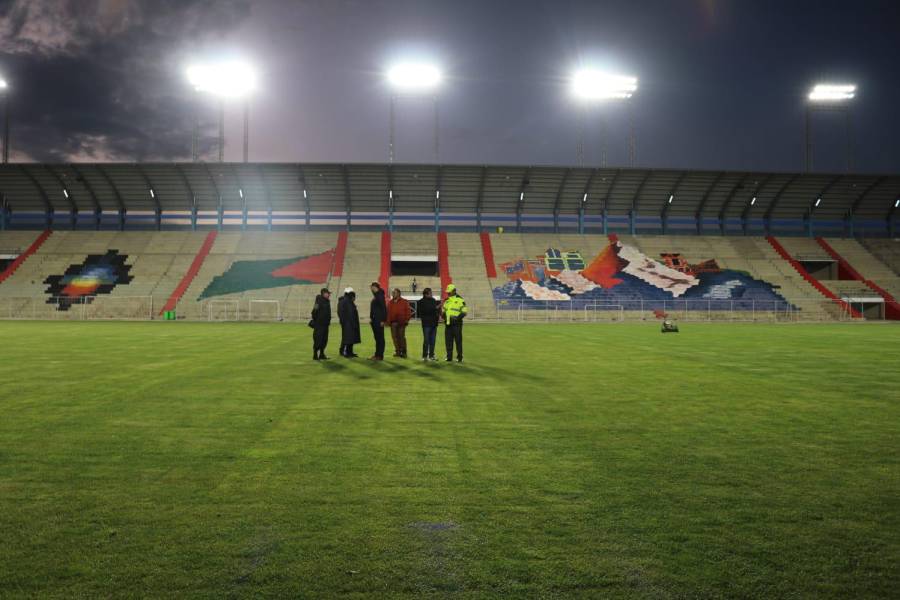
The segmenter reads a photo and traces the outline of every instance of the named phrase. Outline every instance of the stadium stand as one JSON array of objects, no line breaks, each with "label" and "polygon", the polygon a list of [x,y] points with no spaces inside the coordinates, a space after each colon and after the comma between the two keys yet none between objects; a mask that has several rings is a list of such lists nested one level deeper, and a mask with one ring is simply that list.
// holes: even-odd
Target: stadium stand
[{"label": "stadium stand", "polygon": [[[629,318],[646,318],[646,310],[624,311],[624,304],[635,306],[638,298],[699,313],[704,302],[710,319],[781,302],[795,318],[846,318],[839,298],[879,289],[892,298],[898,293],[898,243],[872,237],[892,235],[897,229],[900,176],[804,173],[749,173],[647,169],[440,165],[179,163],[175,164],[0,164],[2,205],[0,247],[18,262],[0,286],[1,314],[75,318],[92,313],[140,317],[173,306],[182,318],[273,318],[305,319],[308,303],[323,284],[337,294],[349,286],[357,290],[363,307],[371,280],[411,292],[412,276],[390,273],[392,255],[440,256],[438,275],[416,277],[419,289],[457,283],[478,318],[507,318],[513,305],[519,314],[543,311],[538,318],[577,318],[584,303],[619,305]],[[663,297],[658,273],[615,275],[611,256],[622,252],[687,276],[690,286]],[[815,263],[837,262],[813,236],[824,236],[861,276],[822,275]],[[627,285],[593,290],[578,273],[600,257],[592,276],[623,279]],[[50,288],[61,294],[65,286],[89,292],[80,303],[47,301]],[[54,231],[30,257],[25,252],[45,228]],[[546,261],[550,277],[528,270]],[[201,250],[211,231],[217,232],[206,256]],[[530,275],[521,283],[516,276],[519,261]],[[126,298],[145,298],[125,310]],[[550,262],[576,273],[554,272]],[[17,310],[11,298],[25,299]]]}]

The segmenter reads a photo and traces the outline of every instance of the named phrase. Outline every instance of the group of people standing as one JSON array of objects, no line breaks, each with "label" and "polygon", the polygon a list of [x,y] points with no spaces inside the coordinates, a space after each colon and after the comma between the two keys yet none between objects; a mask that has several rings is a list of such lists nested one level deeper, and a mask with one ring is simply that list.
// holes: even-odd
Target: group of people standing
[{"label": "group of people standing", "polygon": [[[452,361],[455,347],[457,362],[463,362],[462,343],[462,324],[467,312],[465,301],[458,293],[455,285],[449,284],[446,289],[447,296],[443,303],[434,298],[430,288],[425,288],[421,299],[417,301],[417,315],[421,322],[423,334],[422,361],[436,361],[435,350],[438,323],[443,320],[445,327],[446,362]],[[385,300],[385,293],[378,282],[373,282],[370,287],[373,296],[370,305],[370,322],[375,344],[375,353],[368,360],[379,361],[384,360],[385,344],[385,328],[390,328],[394,349],[394,357],[407,358],[406,329],[413,316],[412,307],[397,287],[392,291],[390,300]],[[357,358],[352,346],[361,343],[360,323],[355,291],[348,287],[338,301],[337,312],[341,327],[340,355],[346,358]],[[331,319],[330,291],[324,287],[316,298],[309,324],[313,330],[314,360],[327,360],[325,353]]]}]

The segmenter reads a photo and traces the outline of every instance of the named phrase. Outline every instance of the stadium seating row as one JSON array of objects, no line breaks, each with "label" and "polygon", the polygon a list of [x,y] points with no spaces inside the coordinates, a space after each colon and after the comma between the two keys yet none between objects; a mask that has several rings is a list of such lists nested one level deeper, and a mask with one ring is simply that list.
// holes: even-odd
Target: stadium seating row
[{"label": "stadium seating row", "polygon": [[[577,320],[589,310],[618,310],[620,314],[645,318],[649,310],[704,311],[711,318],[740,311],[790,313],[793,319],[843,319],[842,311],[805,280],[764,238],[715,236],[614,236],[566,234],[491,234],[488,239],[496,272],[489,278],[482,239],[475,233],[447,233],[449,276],[467,299],[474,319],[508,319],[511,311],[544,310],[540,317]],[[83,318],[87,313],[115,318],[155,318],[180,284],[208,235],[202,231],[120,232],[57,231],[0,286],[0,317]],[[178,317],[190,319],[305,319],[316,293],[325,285],[338,295],[346,286],[356,289],[362,306],[368,301],[368,285],[380,277],[383,238],[380,232],[349,232],[342,268],[335,268],[338,233],[329,231],[291,232],[220,231],[175,309]],[[900,295],[900,277],[895,270],[898,243],[891,241],[832,239],[827,242],[864,277],[872,280],[892,295]],[[427,232],[399,232],[387,237],[392,255],[439,255],[437,235]],[[824,247],[811,238],[779,238],[782,246],[796,260],[831,260]],[[827,278],[819,282],[838,297],[873,295],[865,282]],[[38,232],[13,231],[0,233],[0,253],[19,254],[33,242]],[[413,276],[391,276],[387,284],[410,293]],[[416,276],[418,289],[442,287],[439,276]],[[637,257],[651,265],[648,272],[623,268]],[[677,293],[660,282],[673,275],[684,279]],[[609,283],[600,283],[595,274],[609,258]],[[52,300],[53,295],[65,297],[63,302]]]}]

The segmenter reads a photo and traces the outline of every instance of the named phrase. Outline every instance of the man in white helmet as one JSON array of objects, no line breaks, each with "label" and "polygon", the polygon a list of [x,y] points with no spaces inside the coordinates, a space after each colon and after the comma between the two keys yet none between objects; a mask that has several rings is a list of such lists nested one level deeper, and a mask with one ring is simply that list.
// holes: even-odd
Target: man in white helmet
[{"label": "man in white helmet", "polygon": [[441,308],[441,314],[445,324],[446,362],[452,362],[454,345],[456,346],[457,362],[463,362],[462,328],[463,320],[467,313],[466,301],[458,294],[455,284],[447,284],[446,290],[447,296]]}]

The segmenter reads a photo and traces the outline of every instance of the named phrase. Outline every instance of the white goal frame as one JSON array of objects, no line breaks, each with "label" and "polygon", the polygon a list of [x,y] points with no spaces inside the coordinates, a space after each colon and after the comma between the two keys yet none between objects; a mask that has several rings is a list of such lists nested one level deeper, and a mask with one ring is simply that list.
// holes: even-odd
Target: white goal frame
[{"label": "white goal frame", "polygon": [[282,321],[283,317],[281,307],[281,303],[279,300],[263,299],[249,299],[249,311],[248,320],[252,321],[254,320],[253,313],[253,308],[254,304],[274,304],[276,308],[276,314],[275,321]]},{"label": "white goal frame", "polygon": [[[207,304],[207,311],[208,321],[240,321],[240,300],[210,300]],[[213,318],[213,307],[221,305],[225,307],[225,318],[223,319]],[[228,306],[234,307],[234,318],[229,319],[229,313]]]},{"label": "white goal frame", "polygon": [[[603,319],[597,319],[596,316],[598,312],[610,313],[614,312],[610,310],[599,310],[604,308],[611,309],[617,309],[618,319],[611,319],[618,322],[625,322],[624,311],[624,306],[620,304],[604,303],[592,303],[594,304],[589,304],[584,307],[584,322],[603,322],[607,320]],[[593,315],[595,318],[589,318],[589,315]]]}]

